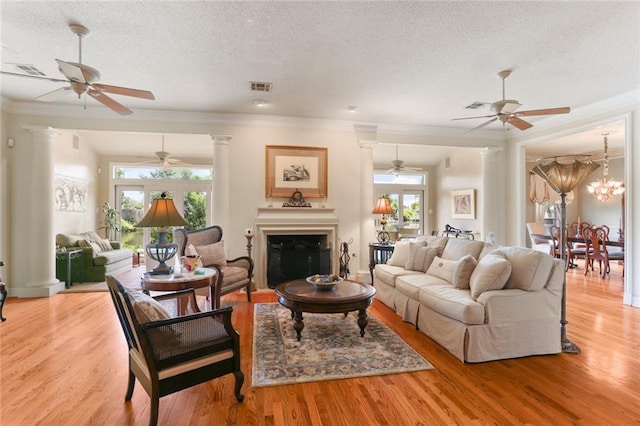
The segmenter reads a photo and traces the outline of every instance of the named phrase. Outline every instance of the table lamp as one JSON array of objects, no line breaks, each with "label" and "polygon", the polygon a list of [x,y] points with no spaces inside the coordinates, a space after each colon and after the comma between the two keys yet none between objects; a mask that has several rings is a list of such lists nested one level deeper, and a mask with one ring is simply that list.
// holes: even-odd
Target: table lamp
[{"label": "table lamp", "polygon": [[148,256],[159,263],[150,273],[153,275],[167,275],[172,273],[172,268],[168,266],[165,262],[169,260],[177,253],[178,245],[174,243],[169,243],[167,239],[167,232],[166,227],[171,226],[187,226],[188,224],[182,216],[178,212],[174,204],[173,200],[167,197],[166,193],[163,192],[159,198],[154,199],[150,208],[143,219],[135,225],[138,227],[158,227],[157,234],[157,242],[146,245],[145,250]]},{"label": "table lamp", "polygon": [[[561,257],[564,263],[566,256],[566,250],[565,250],[567,238],[566,225],[566,195],[570,192],[583,180],[600,166],[592,162],[589,155],[563,155],[565,156],[548,157],[538,160],[537,164],[531,171],[545,180],[553,190],[559,194],[561,199],[560,210],[560,242],[559,242]],[[569,340],[566,333],[566,278],[564,279],[562,291],[561,322],[561,343],[562,351],[568,353],[580,353],[580,348]]]},{"label": "table lamp", "polygon": [[381,229],[378,234],[377,238],[380,243],[384,244],[388,244],[390,238],[389,234],[385,229],[387,221],[386,214],[393,214],[394,212],[389,199],[385,196],[381,196],[383,197],[378,198],[372,212],[374,214],[381,214],[382,216],[380,221]]}]

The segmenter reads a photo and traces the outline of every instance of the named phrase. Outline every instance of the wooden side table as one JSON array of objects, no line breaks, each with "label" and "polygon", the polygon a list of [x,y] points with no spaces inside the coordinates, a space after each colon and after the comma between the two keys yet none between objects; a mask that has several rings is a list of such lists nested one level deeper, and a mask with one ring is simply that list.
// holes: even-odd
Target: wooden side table
[{"label": "wooden side table", "polygon": [[374,285],[374,269],[376,264],[382,263],[386,263],[391,256],[394,250],[394,244],[374,243],[369,243],[369,266],[371,277],[371,284]]}]

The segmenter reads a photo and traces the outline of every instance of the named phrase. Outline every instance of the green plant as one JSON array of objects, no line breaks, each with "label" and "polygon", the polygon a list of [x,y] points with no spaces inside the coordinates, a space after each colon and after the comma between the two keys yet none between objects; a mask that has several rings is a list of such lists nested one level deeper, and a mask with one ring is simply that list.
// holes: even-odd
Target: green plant
[{"label": "green plant", "polygon": [[104,225],[97,229],[105,229],[105,236],[110,240],[115,240],[116,234],[119,230],[119,224],[118,217],[119,213],[116,209],[112,208],[108,202],[104,202],[102,210],[104,214]]}]

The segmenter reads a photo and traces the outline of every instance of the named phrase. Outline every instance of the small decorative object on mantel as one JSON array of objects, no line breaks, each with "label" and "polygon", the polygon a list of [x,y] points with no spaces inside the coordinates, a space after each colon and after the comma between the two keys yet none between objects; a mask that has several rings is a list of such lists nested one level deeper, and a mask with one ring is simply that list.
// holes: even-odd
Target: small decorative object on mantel
[{"label": "small decorative object on mantel", "polygon": [[292,194],[288,201],[282,204],[283,207],[311,207],[311,203],[305,201],[304,197],[300,191],[296,189]]}]

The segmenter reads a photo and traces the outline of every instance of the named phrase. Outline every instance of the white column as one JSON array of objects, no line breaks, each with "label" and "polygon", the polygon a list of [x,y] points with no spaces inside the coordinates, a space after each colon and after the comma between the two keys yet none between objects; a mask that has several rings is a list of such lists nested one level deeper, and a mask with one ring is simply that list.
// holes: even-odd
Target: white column
[{"label": "white column", "polygon": [[55,276],[55,249],[54,208],[55,204],[54,189],[54,154],[53,146],[57,133],[54,129],[46,127],[29,127],[24,129],[31,134],[31,147],[25,147],[24,153],[30,163],[30,167],[15,171],[15,177],[26,180],[21,183],[23,189],[28,191],[29,195],[16,197],[20,202],[12,206],[14,218],[14,247],[19,248],[13,253],[23,253],[24,256],[14,255],[16,269],[23,272],[16,274],[19,278],[13,294],[20,297],[40,297],[53,295],[65,287]]},{"label": "white column", "polygon": [[359,270],[366,270],[368,273],[369,257],[369,244],[374,231],[374,219],[371,212],[373,208],[373,183],[372,179],[373,175],[373,146],[377,143],[374,141],[369,141],[359,140],[360,152],[360,162],[361,166],[360,183],[360,249],[359,251],[360,255]]},{"label": "white column", "polygon": [[480,215],[481,233],[481,239],[484,241],[492,233],[497,244],[505,244],[501,229],[504,227],[499,223],[500,219],[496,208],[499,204],[499,198],[500,190],[498,174],[497,149],[485,147],[481,149],[480,153],[482,160],[482,192],[478,198]]},{"label": "white column", "polygon": [[228,228],[230,199],[230,192],[229,187],[230,183],[229,172],[229,142],[233,136],[225,135],[212,135],[213,145],[213,186],[212,209],[212,223],[221,227],[225,232]]}]

